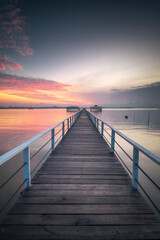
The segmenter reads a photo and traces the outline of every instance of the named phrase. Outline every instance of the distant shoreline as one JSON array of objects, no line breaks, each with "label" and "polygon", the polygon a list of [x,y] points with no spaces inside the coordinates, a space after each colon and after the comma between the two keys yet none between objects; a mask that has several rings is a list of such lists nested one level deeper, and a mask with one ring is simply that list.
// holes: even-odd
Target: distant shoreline
[{"label": "distant shoreline", "polygon": [[[65,107],[0,107],[0,109],[31,109],[29,110],[36,109],[66,109],[67,107],[67,106]],[[115,107],[102,107],[102,109],[142,109],[140,108],[147,109],[151,109],[153,108],[153,109],[157,108],[155,109],[160,109],[160,107],[118,107],[119,106]],[[87,109],[91,107],[85,107],[83,108],[87,108]]]}]

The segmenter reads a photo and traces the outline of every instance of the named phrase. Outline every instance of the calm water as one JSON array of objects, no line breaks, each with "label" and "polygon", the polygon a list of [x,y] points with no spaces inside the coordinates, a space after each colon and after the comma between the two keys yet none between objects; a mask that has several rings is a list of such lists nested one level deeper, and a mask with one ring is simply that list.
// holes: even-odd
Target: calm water
[{"label": "calm water", "polygon": [[0,155],[1,155],[10,150],[16,147],[22,143],[36,135],[41,132],[63,120],[71,114],[64,109],[11,109],[3,110],[5,109],[0,110]]},{"label": "calm water", "polygon": [[[127,136],[152,152],[157,155],[160,156],[160,109],[126,109],[115,109],[111,110],[109,109],[105,109],[100,113],[96,113],[97,117],[98,117],[113,126],[118,130],[125,134]],[[129,117],[126,120],[125,116]]]},{"label": "calm water", "polygon": [[[34,110],[25,109],[13,110],[9,109],[7,110],[0,110],[0,155],[14,148],[44,130],[56,124],[72,114],[65,111],[65,109],[32,109]],[[105,109],[100,113],[96,113],[97,117],[102,119],[117,129],[155,154],[160,156],[160,109]],[[0,167],[0,185],[22,165],[22,154],[18,154],[18,155]],[[23,171],[20,171],[16,177],[0,190],[1,201],[0,202],[0,208],[4,205],[5,201],[12,195],[22,181],[23,179]],[[160,185],[160,180],[159,167],[142,154],[140,154],[140,166]],[[151,185],[146,178],[144,178],[143,174],[139,174],[139,179],[143,182],[145,187],[147,186],[147,192],[153,196],[155,201],[160,209],[160,195],[156,188]],[[48,134],[34,143],[31,147],[31,156],[50,138],[50,134]],[[35,157],[31,163],[31,172],[40,160],[44,156],[46,151],[50,148],[50,144],[48,145]],[[116,135],[116,139],[131,156],[133,151],[132,147],[124,141],[120,139]],[[121,157],[123,158],[128,167],[132,170],[132,164],[121,150],[116,145],[116,149]],[[11,206],[16,199],[16,197],[7,207],[2,216],[2,217]],[[126,120],[125,116],[129,116]],[[24,188],[22,187],[20,191]]]},{"label": "calm water", "polygon": [[[160,109],[127,109],[129,110],[123,109],[106,109],[101,112],[94,114],[98,117],[113,126],[127,136],[160,157]],[[160,186],[160,167],[144,155],[145,154],[140,153],[139,160],[139,165],[151,178],[154,181]],[[139,180],[141,184],[149,196],[152,196],[152,199],[158,208],[160,209],[160,191],[147,179],[143,173],[139,171]],[[131,157],[133,156],[133,147],[128,143],[117,135],[115,135],[116,140]],[[132,163],[130,159],[126,155],[116,144],[115,149],[123,160],[127,166],[132,173]],[[108,127],[106,130],[111,134]],[[110,143],[110,140],[107,135],[106,136]],[[129,118],[125,118],[126,115]]]}]

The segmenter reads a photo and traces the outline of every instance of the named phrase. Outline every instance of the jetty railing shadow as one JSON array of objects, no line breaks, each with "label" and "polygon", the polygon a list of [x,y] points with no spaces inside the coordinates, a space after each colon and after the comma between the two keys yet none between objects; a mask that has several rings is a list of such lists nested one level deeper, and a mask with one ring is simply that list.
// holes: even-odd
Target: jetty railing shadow
[{"label": "jetty railing shadow", "polygon": [[[141,172],[145,178],[149,179],[148,180],[156,190],[158,195],[160,196],[160,188],[158,185],[149,175],[143,168],[139,163],[140,155],[140,153],[144,155],[157,165],[158,168],[160,165],[160,157],[157,156],[139,144],[129,138],[116,129],[99,118],[87,110],[86,111],[89,117],[101,135],[102,138],[107,142],[110,147],[111,153],[115,153],[118,158],[124,167],[128,172],[130,176],[132,179],[132,185],[134,189],[136,189],[140,188],[141,190],[148,199],[152,206],[154,210],[155,209],[158,214],[160,214],[160,210],[159,208],[153,199],[147,191],[143,185],[139,178],[139,172]],[[124,140],[128,143],[133,147],[133,151],[132,156],[126,151],[120,142],[115,138],[119,137]],[[120,152],[115,149],[116,144],[121,151],[122,151],[132,164],[132,170],[130,169],[122,158],[119,153]]]},{"label": "jetty railing shadow", "polygon": [[[31,178],[33,174],[38,168],[40,164],[44,162],[49,154],[52,153],[58,144],[72,126],[76,120],[80,115],[82,111],[83,110],[80,111],[75,113],[57,124],[40,133],[34,137],[27,141],[10,151],[1,156],[0,157],[0,166],[1,166],[5,163],[6,163],[10,160],[11,160],[20,153],[23,153],[22,158],[23,156],[23,164],[3,182],[0,186],[0,190],[4,188],[19,172],[23,170],[23,174],[24,176],[23,180],[12,194],[8,194],[8,197],[6,201],[0,209],[0,214],[1,214],[22,188],[27,189],[31,186]],[[42,138],[45,134],[50,133],[50,139],[46,142],[31,156],[30,152],[30,148],[32,144],[36,142],[37,140]],[[35,165],[32,171],[31,170],[31,160],[49,143],[50,143],[50,145],[49,149],[38,163],[36,166]]]}]

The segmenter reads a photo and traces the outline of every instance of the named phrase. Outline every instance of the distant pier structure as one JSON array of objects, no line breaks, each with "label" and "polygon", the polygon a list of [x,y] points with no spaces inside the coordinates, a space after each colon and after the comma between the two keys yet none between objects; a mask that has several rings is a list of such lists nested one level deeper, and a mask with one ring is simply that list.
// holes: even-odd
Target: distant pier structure
[{"label": "distant pier structure", "polygon": [[90,109],[91,112],[101,112],[102,111],[102,107],[97,105],[93,105],[95,106],[91,106]]},{"label": "distant pier structure", "polygon": [[80,111],[80,107],[78,106],[68,106],[70,107],[66,107],[67,112],[75,112]]}]

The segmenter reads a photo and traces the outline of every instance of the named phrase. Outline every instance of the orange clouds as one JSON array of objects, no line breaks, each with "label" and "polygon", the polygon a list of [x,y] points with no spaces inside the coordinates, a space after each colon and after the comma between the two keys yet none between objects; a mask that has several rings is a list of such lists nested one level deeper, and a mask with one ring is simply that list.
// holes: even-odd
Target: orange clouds
[{"label": "orange clouds", "polygon": [[67,87],[68,87],[71,85],[59,83],[54,81],[51,81],[43,79],[37,78],[25,77],[17,76],[1,73],[0,74],[0,90],[19,90],[35,92],[36,91],[39,89],[40,90],[59,91],[67,91]]},{"label": "orange clouds", "polygon": [[0,71],[2,70],[6,70],[6,68],[10,68],[8,69],[13,70],[17,69],[15,70],[20,70],[24,71],[25,70],[21,67],[23,66],[21,66],[17,63],[12,61],[11,58],[10,58],[5,55],[6,56],[2,57],[0,55]]},{"label": "orange clouds", "polygon": [[[72,86],[68,84],[59,83],[55,81],[51,81],[39,78],[23,77],[0,73],[0,90],[1,94],[0,99],[0,104],[5,105],[5,104],[9,105],[15,103],[16,105],[19,104],[25,105],[26,104],[38,104],[42,103],[47,105],[50,104],[61,104],[65,105],[70,104],[84,104],[84,100],[78,97],[79,96],[73,97],[72,92]],[[74,92],[74,87],[73,90]]]}]

